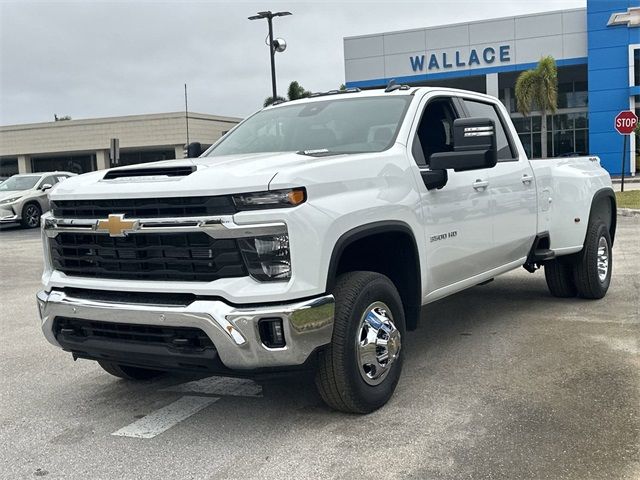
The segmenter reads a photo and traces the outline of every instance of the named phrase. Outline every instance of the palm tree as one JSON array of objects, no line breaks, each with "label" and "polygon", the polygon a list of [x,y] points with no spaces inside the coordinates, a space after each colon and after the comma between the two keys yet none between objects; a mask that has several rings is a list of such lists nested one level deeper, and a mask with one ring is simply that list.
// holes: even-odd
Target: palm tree
[{"label": "palm tree", "polygon": [[292,81],[289,86],[287,95],[289,100],[295,100],[308,97],[311,95],[311,91],[307,91],[296,81]]},{"label": "palm tree", "polygon": [[547,112],[555,113],[557,109],[557,98],[558,92],[557,69],[556,63],[553,57],[548,56],[541,59],[535,69],[528,70],[521,73],[516,80],[515,89],[515,95],[517,103],[517,108],[525,117],[533,110],[539,110],[542,116],[541,129],[541,136],[542,158],[547,157]]},{"label": "palm tree", "polygon": [[[287,96],[289,101],[309,97],[311,94],[311,92],[306,90],[296,81],[292,81],[289,86]],[[266,98],[263,104],[265,107],[274,103],[274,100],[272,96]],[[280,96],[278,96],[275,101],[285,101],[286,99]]]},{"label": "palm tree", "polygon": [[267,97],[264,101],[262,106],[266,107],[274,103],[275,102],[282,102],[287,100],[285,98],[278,95],[275,99],[271,96]]}]

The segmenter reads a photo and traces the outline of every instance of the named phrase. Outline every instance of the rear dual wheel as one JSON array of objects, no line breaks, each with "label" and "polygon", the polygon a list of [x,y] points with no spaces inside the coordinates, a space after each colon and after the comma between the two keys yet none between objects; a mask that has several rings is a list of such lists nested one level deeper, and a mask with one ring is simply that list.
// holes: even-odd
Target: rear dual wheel
[{"label": "rear dual wheel", "polygon": [[589,224],[583,250],[577,254],[565,258],[561,257],[545,263],[545,276],[550,293],[557,297],[571,297],[578,296],[589,299],[599,299],[604,297],[610,285],[612,270],[612,254],[610,233],[605,223],[601,220],[595,220]]}]

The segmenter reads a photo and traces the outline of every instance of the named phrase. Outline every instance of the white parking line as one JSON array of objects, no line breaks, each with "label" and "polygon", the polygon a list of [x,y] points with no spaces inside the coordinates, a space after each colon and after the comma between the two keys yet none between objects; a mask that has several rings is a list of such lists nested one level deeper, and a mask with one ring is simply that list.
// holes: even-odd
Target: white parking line
[{"label": "white parking line", "polygon": [[172,403],[112,433],[112,435],[146,439],[152,438],[169,429],[178,423],[193,415],[218,400],[220,398],[214,397],[185,396]]},{"label": "white parking line", "polygon": [[186,393],[196,395],[244,396],[247,397],[258,397],[262,396],[262,387],[254,381],[247,379],[221,377],[214,376],[184,383],[162,389],[159,391],[168,392]]}]

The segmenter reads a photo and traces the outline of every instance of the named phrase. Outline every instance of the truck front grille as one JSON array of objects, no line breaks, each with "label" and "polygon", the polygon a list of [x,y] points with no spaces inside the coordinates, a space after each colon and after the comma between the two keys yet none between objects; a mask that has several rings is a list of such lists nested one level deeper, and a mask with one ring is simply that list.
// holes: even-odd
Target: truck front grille
[{"label": "truck front grille", "polygon": [[110,214],[123,214],[129,218],[161,218],[224,215],[230,215],[236,213],[237,211],[230,196],[198,196],[196,197],[180,197],[158,198],[91,200],[77,200],[51,201],[51,209],[54,216],[58,218],[105,218]]},{"label": "truck front grille", "polygon": [[61,233],[50,239],[51,256],[54,268],[68,275],[75,276],[132,280],[189,281],[207,282],[223,278],[247,276],[247,272],[236,239],[214,239],[203,232],[186,232],[184,233],[137,233],[124,237],[111,237],[105,234],[87,233]]}]

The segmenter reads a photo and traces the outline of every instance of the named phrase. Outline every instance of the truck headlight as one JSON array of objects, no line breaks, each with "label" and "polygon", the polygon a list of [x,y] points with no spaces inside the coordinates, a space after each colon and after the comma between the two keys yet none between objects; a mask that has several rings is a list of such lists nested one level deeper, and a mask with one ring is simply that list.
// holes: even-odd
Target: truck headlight
[{"label": "truck headlight", "polygon": [[287,234],[273,235],[238,239],[238,243],[250,275],[257,280],[261,281],[280,280],[286,280],[290,278],[291,274],[291,265],[290,258],[289,239]]},{"label": "truck headlight", "polygon": [[293,207],[302,204],[306,199],[306,190],[303,188],[295,188],[293,189],[288,189],[267,191],[233,195],[233,199],[234,203],[239,210],[251,210],[273,208],[282,208]]}]

